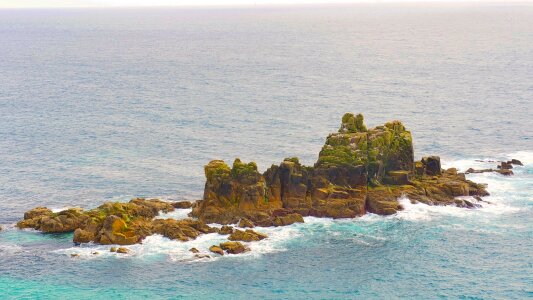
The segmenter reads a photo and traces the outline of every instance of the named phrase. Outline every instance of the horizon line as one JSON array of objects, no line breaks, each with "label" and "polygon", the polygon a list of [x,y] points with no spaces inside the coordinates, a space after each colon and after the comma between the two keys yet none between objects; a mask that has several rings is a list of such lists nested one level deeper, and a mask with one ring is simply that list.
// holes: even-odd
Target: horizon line
[{"label": "horizon line", "polygon": [[524,4],[533,4],[533,0],[512,0],[508,1],[504,0],[351,0],[339,2],[318,1],[308,2],[295,2],[253,3],[205,3],[167,4],[149,4],[117,5],[100,3],[91,5],[56,5],[48,6],[44,5],[12,6],[2,6],[0,0],[0,9],[90,9],[115,8],[240,8],[263,7],[287,7],[310,6],[337,6],[367,4],[373,5],[386,4],[423,4],[427,5],[438,4]]}]

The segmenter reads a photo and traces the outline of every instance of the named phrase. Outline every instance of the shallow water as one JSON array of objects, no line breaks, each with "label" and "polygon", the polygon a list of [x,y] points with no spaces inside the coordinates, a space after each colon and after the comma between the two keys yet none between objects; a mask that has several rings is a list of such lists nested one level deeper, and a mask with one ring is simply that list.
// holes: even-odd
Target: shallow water
[{"label": "shallow water", "polygon": [[[0,225],[0,298],[215,298],[219,299],[280,298],[491,298],[519,299],[533,297],[533,153],[532,148],[533,7],[526,5],[365,5],[313,8],[142,10],[0,10]],[[57,210],[71,206],[94,207],[105,201],[124,201],[136,196],[181,200],[202,198],[204,165],[213,158],[255,160],[262,170],[288,156],[299,156],[304,163],[313,164],[328,133],[336,130],[343,112],[364,112],[369,127],[400,118],[414,134],[416,156],[434,154],[442,156],[446,167],[485,167],[474,160],[519,158],[527,164],[514,170],[516,175],[508,178],[492,174],[469,175],[470,180],[489,183],[490,204],[475,210],[404,203],[406,210],[390,217],[370,215],[351,220],[306,218],[306,224],[261,229],[271,237],[251,245],[251,253],[195,261],[187,249],[194,247],[204,251],[222,238],[208,234],[185,244],[154,235],[135,247],[131,255],[121,256],[107,251],[108,247],[93,245],[73,246],[71,234],[47,235],[12,228],[27,209],[43,204]],[[187,211],[176,211],[169,217],[182,218]]]}]

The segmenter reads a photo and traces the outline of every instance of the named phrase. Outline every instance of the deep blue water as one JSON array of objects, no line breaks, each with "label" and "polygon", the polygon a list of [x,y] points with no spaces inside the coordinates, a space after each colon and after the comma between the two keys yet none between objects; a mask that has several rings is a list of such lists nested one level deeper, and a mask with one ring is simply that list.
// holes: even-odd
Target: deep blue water
[{"label": "deep blue water", "polygon": [[[367,5],[277,8],[219,9],[0,10],[0,226],[0,298],[83,299],[135,298],[248,299],[458,298],[473,299],[533,299],[533,54],[533,6],[524,4]],[[389,218],[371,215],[351,220],[307,219],[305,224],[263,229],[271,238],[252,244],[250,254],[194,262],[187,251],[192,245],[204,251],[222,237],[208,234],[193,242],[181,243],[154,236],[133,248],[133,255],[119,256],[108,252],[108,247],[89,245],[74,247],[70,234],[46,235],[12,228],[26,210],[41,204],[55,209],[73,206],[94,207],[107,200],[120,201],[138,196],[196,200],[203,196],[203,165],[213,159],[257,161],[261,171],[289,156],[299,156],[304,163],[313,164],[328,133],[337,129],[343,112],[363,112],[370,127],[394,119],[401,119],[414,134],[416,157],[429,154],[441,155],[447,167],[485,166],[473,160],[518,158],[527,164],[508,179],[492,174],[470,176],[474,180],[488,183],[491,203],[477,210],[405,204],[406,210]],[[177,211],[170,216],[183,217],[187,211]],[[70,253],[80,253],[80,258],[72,259]]]}]

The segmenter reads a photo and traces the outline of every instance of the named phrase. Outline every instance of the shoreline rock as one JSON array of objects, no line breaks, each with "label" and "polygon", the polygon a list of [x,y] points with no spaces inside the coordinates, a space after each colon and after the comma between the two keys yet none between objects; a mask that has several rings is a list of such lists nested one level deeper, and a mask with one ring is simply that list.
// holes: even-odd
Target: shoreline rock
[{"label": "shoreline rock", "polygon": [[458,173],[456,169],[443,170],[439,156],[424,157],[419,161],[414,161],[414,152],[411,134],[400,121],[394,121],[369,129],[365,126],[363,116],[348,113],[343,116],[339,131],[328,136],[324,145],[314,166],[303,166],[296,157],[284,159],[279,165],[273,165],[263,173],[259,173],[255,162],[245,163],[236,158],[232,167],[219,160],[214,160],[205,166],[206,181],[203,200],[194,203],[191,216],[209,223],[234,224],[242,220],[249,220],[257,226],[283,226],[303,221],[304,216],[340,218],[354,218],[369,212],[384,215],[389,215],[403,209],[397,199],[404,194],[412,200],[432,205],[456,205],[455,196],[484,196],[489,195],[484,186],[465,179],[465,173]]},{"label": "shoreline rock", "polygon": [[[196,239],[199,235],[216,232],[227,236],[230,241],[208,248],[212,252],[223,256],[225,252],[235,254],[249,250],[238,241],[251,242],[262,240],[268,236],[248,228],[283,226],[304,222],[304,216],[339,218],[354,218],[368,213],[391,215],[403,209],[398,199],[405,195],[413,202],[421,202],[430,205],[453,205],[466,208],[476,208],[476,203],[456,198],[462,196],[484,197],[488,195],[485,185],[466,180],[465,174],[489,171],[512,175],[512,165],[523,165],[516,159],[501,163],[499,170],[469,170],[465,173],[460,173],[454,168],[443,170],[439,156],[429,156],[415,162],[411,132],[399,121],[393,121],[370,129],[365,126],[363,116],[347,113],[342,118],[340,129],[336,133],[329,134],[314,166],[303,166],[296,157],[286,158],[278,165],[273,165],[261,174],[254,162],[245,163],[237,158],[231,167],[221,160],[213,160],[204,167],[206,179],[203,199],[196,201],[165,202],[157,199],[136,198],[126,203],[107,202],[91,210],[72,208],[56,213],[45,207],[38,207],[24,213],[24,219],[17,223],[17,228],[33,228],[44,233],[65,232],[74,232],[73,240],[75,244],[92,242],[100,244],[129,245],[139,243],[148,236],[158,234],[174,240],[187,241]],[[159,213],[191,208],[190,219],[154,219]],[[207,226],[209,222],[223,225],[220,229]],[[110,251],[124,251],[124,247],[118,248],[112,247]],[[245,230],[233,228],[227,224],[236,224]],[[199,255],[198,249],[192,248],[191,252]]]}]

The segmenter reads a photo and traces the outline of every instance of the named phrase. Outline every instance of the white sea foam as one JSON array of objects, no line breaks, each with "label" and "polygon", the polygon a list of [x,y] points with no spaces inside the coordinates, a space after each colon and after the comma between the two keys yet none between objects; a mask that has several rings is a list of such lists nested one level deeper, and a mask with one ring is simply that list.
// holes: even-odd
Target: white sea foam
[{"label": "white sea foam", "polygon": [[0,243],[0,256],[7,255],[12,255],[23,251],[23,247],[19,245],[10,243]]},{"label": "white sea foam", "polygon": [[[237,255],[229,255],[219,256],[210,252],[209,247],[227,241],[227,236],[214,233],[200,235],[197,239],[185,242],[169,239],[160,235],[152,235],[143,240],[142,244],[126,246],[131,252],[127,254],[122,254],[110,252],[110,247],[118,245],[96,245],[91,243],[80,246],[56,250],[52,252],[62,255],[70,256],[73,254],[77,254],[76,258],[83,259],[92,259],[104,257],[129,258],[135,258],[148,259],[166,256],[169,260],[182,262],[211,261],[229,258],[249,258],[258,257],[267,254],[286,250],[284,243],[301,235],[296,225],[281,227],[255,228],[256,231],[267,234],[268,238],[261,241],[243,243],[252,251]],[[195,247],[202,254],[210,255],[210,259],[194,257],[196,255],[188,250]]]},{"label": "white sea foam", "polygon": [[70,206],[66,206],[62,207],[53,207],[49,209],[54,213],[57,213],[62,211],[67,210],[71,208],[74,208]]},{"label": "white sea foam", "polygon": [[[413,203],[408,199],[404,197],[399,200],[405,209],[396,214],[384,217],[373,214],[369,214],[353,219],[340,219],[305,217],[305,223],[281,227],[257,228],[253,230],[267,234],[268,238],[259,242],[243,243],[252,250],[244,254],[219,256],[209,252],[209,247],[227,241],[227,236],[214,233],[201,235],[195,240],[183,242],[168,239],[160,235],[154,235],[146,238],[142,244],[127,246],[132,252],[126,255],[109,252],[110,246],[89,244],[53,251],[59,254],[65,255],[78,254],[80,259],[91,259],[103,257],[114,257],[122,259],[158,259],[162,257],[171,261],[182,262],[201,262],[214,261],[222,259],[252,259],[270,253],[287,250],[287,242],[308,234],[326,234],[342,236],[342,231],[352,225],[359,225],[363,227],[373,223],[394,219],[418,222],[423,222],[446,217],[466,218],[490,225],[494,215],[511,214],[515,213],[521,209],[513,206],[514,197],[524,197],[514,195],[520,190],[521,182],[525,179],[519,176],[507,177],[492,173],[468,174],[469,179],[478,182],[487,183],[491,196],[483,198],[486,202],[479,202],[470,196],[465,198],[470,201],[479,204],[483,207],[472,209],[467,209],[454,206],[432,206],[421,203]],[[471,167],[478,168],[494,167],[494,163],[486,162],[477,162],[471,159],[451,161],[443,167],[456,167],[463,171]],[[385,238],[378,235],[360,232],[353,242],[371,246]],[[187,218],[192,209],[176,209],[175,211],[161,214],[158,218],[166,218],[179,219]],[[508,156],[519,159],[526,163],[531,160],[532,152],[522,151]],[[194,247],[198,249],[200,253],[210,255],[210,259],[200,259],[188,250]],[[445,226],[463,226],[454,222]],[[209,224],[213,227],[222,227],[218,224]],[[493,158],[483,158],[483,160],[498,160]],[[530,179],[526,177],[525,182]]]},{"label": "white sea foam", "polygon": [[[407,197],[402,197],[399,201],[405,209],[390,217],[411,221],[428,221],[436,218],[447,217],[459,217],[463,218],[472,217],[476,218],[489,217],[493,215],[510,214],[518,212],[521,208],[514,207],[501,203],[489,201],[494,199],[485,198],[490,202],[491,203],[479,202],[482,207],[470,209],[463,208],[451,205],[444,206],[434,205],[429,205],[422,203],[412,203]],[[477,202],[473,197],[463,197],[466,199],[475,203]]]},{"label": "white sea foam", "polygon": [[188,218],[188,215],[191,211],[191,209],[175,209],[174,211],[167,213],[160,213],[159,216],[155,217],[158,219],[175,219],[177,220],[184,219]]},{"label": "white sea foam", "polygon": [[509,154],[506,156],[509,160],[510,159],[514,158],[519,160],[526,166],[533,164],[533,151],[518,151]]}]

